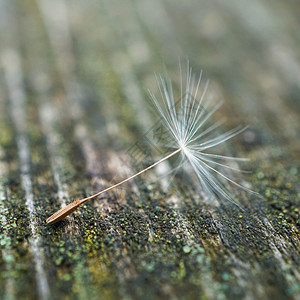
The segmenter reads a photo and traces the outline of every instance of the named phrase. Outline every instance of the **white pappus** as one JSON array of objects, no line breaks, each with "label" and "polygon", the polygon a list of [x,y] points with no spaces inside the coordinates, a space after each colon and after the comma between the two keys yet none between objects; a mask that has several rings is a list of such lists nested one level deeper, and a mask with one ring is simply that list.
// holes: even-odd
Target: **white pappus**
[{"label": "white pappus", "polygon": [[158,75],[156,77],[160,93],[160,100],[149,89],[148,92],[155,107],[160,117],[166,132],[170,136],[166,145],[161,145],[176,149],[171,155],[172,156],[180,152],[182,157],[179,166],[188,163],[198,178],[205,192],[209,196],[214,196],[228,200],[240,207],[230,192],[224,185],[222,181],[226,180],[236,186],[251,193],[259,194],[233,180],[219,170],[219,168],[230,169],[234,171],[244,172],[225,163],[228,161],[248,161],[248,158],[240,158],[211,153],[208,151],[226,142],[247,129],[247,126],[239,126],[230,130],[220,134],[218,130],[223,121],[211,122],[212,117],[222,105],[222,101],[216,104],[211,101],[205,101],[205,96],[208,88],[209,80],[204,84],[200,98],[198,96],[202,82],[202,70],[197,79],[191,68],[187,62],[187,70],[185,79],[183,79],[181,67],[179,63],[180,83],[180,97],[178,101],[175,100],[171,78]]}]

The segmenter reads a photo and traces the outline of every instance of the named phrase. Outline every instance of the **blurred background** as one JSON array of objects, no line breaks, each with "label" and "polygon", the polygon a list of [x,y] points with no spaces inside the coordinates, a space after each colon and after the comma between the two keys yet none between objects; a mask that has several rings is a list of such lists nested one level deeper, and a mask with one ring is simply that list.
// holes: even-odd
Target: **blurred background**
[{"label": "blurred background", "polygon": [[[299,80],[300,76],[299,57],[299,6],[296,1],[281,2],[255,1],[185,1],[117,1],[28,1],[7,1],[1,0],[1,42],[2,60],[8,64],[12,56],[18,56],[17,68],[22,69],[22,81],[32,88],[35,94],[39,92],[58,99],[66,98],[71,103],[70,112],[75,115],[76,108],[83,107],[85,112],[87,107],[98,107],[89,111],[91,119],[100,113],[99,105],[120,103],[120,108],[134,113],[138,121],[145,123],[144,88],[157,89],[153,74],[162,71],[164,63],[170,73],[177,72],[178,60],[188,58],[196,73],[202,69],[215,86],[209,88],[226,101],[228,110],[234,114],[234,123],[239,123],[239,117],[256,126],[259,121],[269,133],[280,131],[285,138],[296,132],[297,124],[293,118],[297,118],[299,110]],[[102,112],[106,126],[114,122],[108,114]]]},{"label": "blurred background", "polygon": [[[134,299],[197,299],[297,299],[299,295],[299,238],[300,96],[300,2],[295,0],[278,1],[212,0],[208,1],[148,0],[0,0],[0,163],[1,259],[0,298],[7,299],[56,299],[65,297],[73,299]],[[132,172],[134,164],[127,151],[152,125],[154,119],[147,105],[147,87],[157,96],[158,90],[153,72],[160,73],[166,68],[176,84],[179,80],[178,61],[184,62],[188,59],[196,74],[203,70],[206,78],[210,78],[209,94],[225,103],[216,116],[226,118],[225,130],[242,123],[251,125],[247,131],[228,145],[229,151],[235,155],[250,158],[253,172],[244,183],[262,194],[262,199],[240,194],[240,203],[247,209],[243,213],[233,206],[216,208],[207,201],[200,207],[193,201],[200,195],[190,194],[183,188],[184,196],[165,194],[165,190],[139,190],[136,183],[131,183],[116,196],[112,194],[86,205],[59,227],[45,227],[45,219],[57,209],[74,199],[93,193]],[[161,174],[159,169],[147,175],[148,183]]]}]

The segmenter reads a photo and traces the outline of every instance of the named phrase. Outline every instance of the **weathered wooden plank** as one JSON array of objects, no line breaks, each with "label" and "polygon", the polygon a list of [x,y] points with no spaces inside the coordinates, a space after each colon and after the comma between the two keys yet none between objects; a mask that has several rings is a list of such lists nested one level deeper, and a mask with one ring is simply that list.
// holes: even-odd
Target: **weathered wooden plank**
[{"label": "weathered wooden plank", "polygon": [[[299,125],[300,121],[299,80],[299,4],[294,1],[275,1],[271,3],[258,1],[158,1],[48,1],[44,0],[0,1],[1,70],[0,77],[0,206],[1,218],[0,299],[58,299],[62,298],[95,299],[198,299],[296,299],[300,298],[299,209]],[[238,193],[239,201],[245,210],[241,211],[231,203],[213,201],[197,190],[197,186],[184,178],[175,179],[170,188],[166,188],[167,180],[148,185],[165,171],[155,169],[117,191],[89,202],[61,223],[48,227],[44,220],[56,210],[75,199],[84,197],[121,180],[139,170],[137,162],[128,151],[151,125],[154,119],[147,105],[145,87],[157,91],[153,71],[163,71],[163,63],[167,64],[169,73],[178,82],[178,56],[189,57],[196,72],[203,68],[212,81],[210,91],[226,102],[215,118],[226,116],[226,129],[245,122],[250,124],[250,129],[227,145],[223,151],[251,159],[252,174],[240,180],[262,194],[261,199],[243,192]],[[171,169],[166,163],[163,170]]]}]

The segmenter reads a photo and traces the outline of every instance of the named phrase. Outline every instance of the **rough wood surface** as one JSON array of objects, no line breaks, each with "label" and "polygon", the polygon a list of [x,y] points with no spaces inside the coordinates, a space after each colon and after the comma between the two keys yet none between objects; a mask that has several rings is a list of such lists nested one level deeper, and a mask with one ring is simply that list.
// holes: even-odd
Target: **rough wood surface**
[{"label": "rough wood surface", "polygon": [[[300,137],[300,21],[300,5],[298,1],[220,0],[207,1],[147,0],[126,1],[0,0],[0,229],[0,299],[300,299],[299,211]],[[44,221],[56,210],[75,199],[85,197],[136,171],[135,161],[127,152],[151,125],[153,118],[146,104],[145,87],[157,92],[153,71],[161,72],[163,62],[176,79],[178,56],[189,58],[196,72],[203,69],[212,82],[209,90],[226,102],[219,115],[227,118],[226,129],[244,122],[250,124],[250,129],[227,145],[227,149],[240,157],[250,157],[253,173],[244,177],[244,182],[263,195],[263,199],[241,192],[238,198],[245,211],[240,210],[230,203],[214,203],[195,192],[193,187],[180,180],[169,190],[164,190],[163,182],[143,187],[141,183],[150,182],[161,174],[159,169],[151,170],[140,182],[135,181],[114,193],[87,203],[64,221],[49,227]]]}]

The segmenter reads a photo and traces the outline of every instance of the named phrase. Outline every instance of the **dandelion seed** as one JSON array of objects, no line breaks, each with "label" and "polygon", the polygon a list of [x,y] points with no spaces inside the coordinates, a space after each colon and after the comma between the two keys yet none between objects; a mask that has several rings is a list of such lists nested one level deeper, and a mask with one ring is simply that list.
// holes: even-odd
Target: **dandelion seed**
[{"label": "dandelion seed", "polygon": [[192,74],[192,69],[187,62],[187,69],[185,83],[183,79],[180,65],[180,101],[175,102],[171,80],[160,75],[156,76],[160,92],[161,99],[159,101],[150,90],[149,94],[156,110],[162,121],[163,126],[170,138],[167,146],[173,148],[173,151],[148,167],[112,186],[81,200],[76,200],[55,213],[46,220],[46,224],[53,224],[63,219],[87,201],[111,190],[131,180],[176,155],[181,155],[180,163],[173,169],[176,171],[183,165],[188,164],[192,169],[200,182],[203,189],[207,194],[214,197],[227,199],[239,206],[230,192],[225,186],[223,182],[225,180],[238,187],[251,193],[259,194],[238,183],[217,169],[219,167],[235,171],[239,170],[227,164],[226,161],[244,161],[248,159],[232,157],[211,153],[209,151],[231,139],[248,128],[239,126],[221,134],[218,134],[217,130],[223,122],[219,121],[211,124],[210,120],[223,103],[214,104],[209,101],[204,101],[205,95],[208,88],[208,80],[205,84],[200,99],[197,97],[199,93],[202,82],[202,71],[196,81],[196,76]]}]

